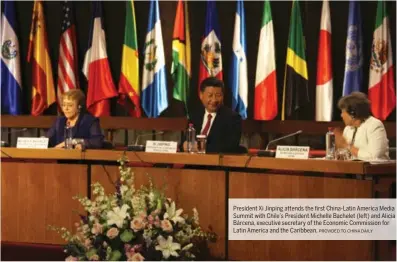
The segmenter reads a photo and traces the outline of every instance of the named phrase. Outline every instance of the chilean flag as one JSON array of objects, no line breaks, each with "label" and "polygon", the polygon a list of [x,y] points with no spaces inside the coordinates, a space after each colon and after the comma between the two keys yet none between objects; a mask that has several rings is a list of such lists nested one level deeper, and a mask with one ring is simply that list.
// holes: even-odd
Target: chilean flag
[{"label": "chilean flag", "polygon": [[94,1],[92,5],[93,11],[91,26],[91,31],[89,37],[88,49],[85,55],[83,68],[83,72],[88,81],[87,98],[87,108],[90,113],[97,117],[104,116],[110,116],[110,103],[109,99],[118,95],[112,78],[107,56],[105,34],[103,25],[102,10],[102,3],[99,1]]},{"label": "chilean flag", "polygon": [[2,27],[1,43],[2,47],[1,58],[1,110],[3,114],[6,113],[13,115],[21,114],[21,82],[20,59],[20,52],[18,39],[16,33],[15,3],[14,1],[4,1],[4,8],[2,16]]},{"label": "chilean flag", "polygon": [[223,80],[223,73],[221,49],[221,44],[220,33],[215,1],[211,0],[208,0],[207,5],[207,9],[205,29],[204,36],[201,45],[201,52],[199,70],[199,82],[198,89],[200,86],[202,81],[207,78],[211,76]]},{"label": "chilean flag", "polygon": [[242,0],[237,0],[237,9],[235,19],[235,23],[233,43],[233,52],[231,68],[231,78],[232,100],[232,109],[239,113],[243,119],[247,119],[248,93],[248,84],[247,67],[246,48],[245,27],[245,23],[244,4]]}]

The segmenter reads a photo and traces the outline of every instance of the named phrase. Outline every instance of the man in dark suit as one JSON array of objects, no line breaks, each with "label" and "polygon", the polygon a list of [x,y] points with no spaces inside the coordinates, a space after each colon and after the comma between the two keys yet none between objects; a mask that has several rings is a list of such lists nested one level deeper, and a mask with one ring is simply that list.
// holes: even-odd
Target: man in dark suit
[{"label": "man in dark suit", "polygon": [[[199,97],[204,107],[190,113],[190,122],[193,124],[197,134],[203,134],[207,136],[206,153],[240,153],[241,151],[239,144],[241,136],[242,123],[240,115],[223,105],[224,89],[224,83],[216,78],[210,77],[201,82]],[[184,146],[186,152],[186,143],[185,141]]]}]

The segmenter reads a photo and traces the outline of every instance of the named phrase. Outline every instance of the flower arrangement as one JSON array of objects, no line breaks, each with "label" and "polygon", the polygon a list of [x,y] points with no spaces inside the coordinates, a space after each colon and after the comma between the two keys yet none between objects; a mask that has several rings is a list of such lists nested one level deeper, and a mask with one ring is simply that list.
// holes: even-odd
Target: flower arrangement
[{"label": "flower arrangement", "polygon": [[199,224],[199,215],[195,207],[191,217],[183,213],[183,209],[177,209],[175,202],[165,196],[162,190],[154,188],[151,178],[148,186],[143,186],[139,189],[135,189],[134,175],[126,164],[128,161],[124,155],[119,161],[120,178],[116,184],[116,193],[105,195],[103,186],[98,183],[92,184],[93,192],[92,200],[78,196],[73,198],[78,200],[87,212],[87,215],[80,215],[81,219],[80,223],[76,223],[76,233],[72,234],[65,228],[50,226],[51,229],[59,233],[67,242],[65,249],[67,256],[66,260],[118,260],[131,261],[154,260],[193,260],[198,259],[202,260],[208,250],[207,245],[208,241],[216,241],[216,235],[211,231],[203,231]]}]

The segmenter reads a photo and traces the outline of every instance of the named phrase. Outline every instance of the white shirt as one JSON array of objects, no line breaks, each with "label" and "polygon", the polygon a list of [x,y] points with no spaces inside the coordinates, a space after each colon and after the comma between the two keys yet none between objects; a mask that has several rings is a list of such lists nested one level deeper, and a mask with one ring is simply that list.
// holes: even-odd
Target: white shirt
[{"label": "white shirt", "polygon": [[207,123],[208,119],[208,115],[211,114],[212,116],[210,126],[208,130],[207,137],[208,135],[209,134],[213,123],[217,113],[216,112],[210,113],[206,110],[205,111],[205,112],[202,125],[200,133],[201,134],[205,127]]},{"label": "white shirt", "polygon": [[[361,160],[370,160],[381,159],[386,160],[390,159],[389,156],[389,149],[387,135],[383,123],[379,120],[371,116],[367,119],[358,127],[356,132],[353,146],[358,148],[358,154],[357,158]],[[354,135],[355,128],[351,126],[346,126],[343,131],[343,135],[349,145],[350,145]]]}]

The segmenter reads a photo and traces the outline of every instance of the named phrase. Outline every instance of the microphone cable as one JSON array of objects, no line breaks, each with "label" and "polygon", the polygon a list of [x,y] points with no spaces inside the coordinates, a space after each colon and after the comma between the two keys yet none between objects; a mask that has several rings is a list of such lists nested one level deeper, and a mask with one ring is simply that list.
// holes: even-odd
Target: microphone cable
[{"label": "microphone cable", "polygon": [[255,154],[250,154],[252,155],[249,155],[248,159],[247,159],[245,164],[244,167],[245,168],[247,168],[251,160],[254,155]]},{"label": "microphone cable", "polygon": [[5,155],[9,158],[12,159],[13,157],[8,154],[1,149],[1,153]]}]

